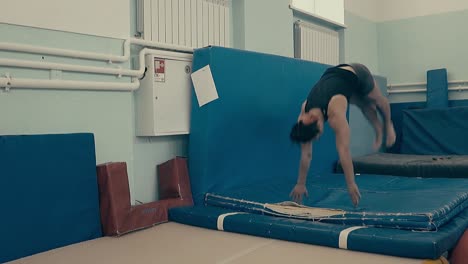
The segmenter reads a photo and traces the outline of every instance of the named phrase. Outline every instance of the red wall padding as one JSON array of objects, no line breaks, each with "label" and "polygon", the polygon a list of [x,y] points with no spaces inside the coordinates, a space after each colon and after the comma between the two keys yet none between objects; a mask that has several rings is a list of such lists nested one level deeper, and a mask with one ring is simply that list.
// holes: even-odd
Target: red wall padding
[{"label": "red wall padding", "polygon": [[132,206],[130,200],[130,195],[126,162],[113,162],[101,164],[97,166],[97,170],[100,202],[101,222],[104,235],[109,236],[121,235],[126,233],[145,228],[168,221],[168,209],[173,207],[188,206],[193,205],[192,195],[190,190],[190,186],[186,159],[181,157],[177,157],[157,166],[158,168],[160,200],[153,202]]},{"label": "red wall padding", "polygon": [[451,264],[467,264],[468,262],[468,230],[466,230],[463,235],[458,242],[457,245],[453,251],[452,254],[450,261]]}]

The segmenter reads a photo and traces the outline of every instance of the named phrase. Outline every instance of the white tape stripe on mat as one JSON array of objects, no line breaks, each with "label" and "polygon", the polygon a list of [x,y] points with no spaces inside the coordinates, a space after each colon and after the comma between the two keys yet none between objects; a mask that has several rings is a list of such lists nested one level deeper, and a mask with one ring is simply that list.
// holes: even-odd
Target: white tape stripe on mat
[{"label": "white tape stripe on mat", "polygon": [[339,239],[339,248],[343,249],[347,249],[348,247],[348,237],[351,232],[358,229],[365,228],[367,227],[363,226],[354,226],[356,227],[351,227],[343,230],[340,232]]},{"label": "white tape stripe on mat", "polygon": [[217,224],[217,229],[223,231],[224,229],[224,221],[225,217],[238,214],[244,214],[240,212],[235,212],[233,213],[229,213],[223,214],[219,216],[218,215]]}]

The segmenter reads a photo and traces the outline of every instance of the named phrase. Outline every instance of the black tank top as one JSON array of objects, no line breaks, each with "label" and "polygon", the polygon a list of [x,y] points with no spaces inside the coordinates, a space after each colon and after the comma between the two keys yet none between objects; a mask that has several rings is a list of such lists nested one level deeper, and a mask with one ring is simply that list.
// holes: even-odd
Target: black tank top
[{"label": "black tank top", "polygon": [[340,65],[327,69],[320,79],[311,90],[308,95],[305,107],[305,112],[309,111],[313,108],[320,108],[323,114],[325,121],[328,120],[328,116],[327,111],[329,102],[333,96],[341,94],[346,97],[348,101],[353,94],[358,90],[358,84],[359,86],[358,77],[354,73],[348,70],[340,68],[338,67],[349,66],[348,64],[340,64]]}]

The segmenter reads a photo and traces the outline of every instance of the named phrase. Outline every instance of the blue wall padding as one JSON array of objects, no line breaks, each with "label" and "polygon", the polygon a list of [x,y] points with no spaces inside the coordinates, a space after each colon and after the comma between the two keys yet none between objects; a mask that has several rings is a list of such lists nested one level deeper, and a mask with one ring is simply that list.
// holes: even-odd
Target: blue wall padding
[{"label": "blue wall padding", "polygon": [[[329,66],[285,57],[218,47],[209,47],[194,51],[193,72],[209,64],[211,69],[219,97],[219,99],[199,107],[195,93],[193,93],[191,116],[191,131],[189,139],[189,170],[195,203],[199,203],[206,192],[213,191],[221,191],[257,183],[267,183],[274,179],[297,179],[300,154],[300,147],[289,140],[290,129],[297,120],[301,105],[310,90]],[[313,172],[332,171],[337,158],[334,134],[327,124],[324,133],[314,147],[314,157],[311,167]],[[289,190],[293,185],[284,187]]]},{"label": "blue wall padding", "polygon": [[221,193],[207,193],[205,200],[207,204],[241,211],[302,219],[319,220],[330,223],[354,225],[369,225],[381,227],[415,230],[435,230],[441,227],[456,215],[468,207],[468,179],[459,179],[449,180],[441,178],[419,178],[384,176],[377,175],[356,177],[362,197],[358,208],[354,208],[350,201],[343,175],[335,174],[324,174],[311,177],[307,185],[310,195],[303,200],[305,206],[344,210],[343,214],[320,218],[310,218],[306,216],[292,216],[269,209],[265,205],[278,203],[289,200],[289,189],[284,187],[289,185],[285,182],[270,182],[266,184],[253,185],[248,188],[235,189]]},{"label": "blue wall padding", "polygon": [[[426,107],[426,102],[406,102],[404,103],[391,103],[391,112],[393,124],[396,131],[397,137],[395,144],[392,148],[388,149],[387,148],[387,152],[392,153],[401,153],[401,145],[403,137],[402,132],[403,111],[407,109],[421,109]],[[449,100],[449,107],[455,107],[468,106],[468,100]]]},{"label": "blue wall padding", "polygon": [[399,154],[401,153],[401,148],[403,140],[403,136],[402,132],[403,126],[403,114],[405,110],[410,109],[422,109],[426,107],[426,102],[412,102],[408,103],[391,103],[391,114],[392,120],[396,134],[396,140],[394,146],[385,150],[387,151],[385,152]]},{"label": "blue wall padding", "polygon": [[443,108],[448,107],[448,90],[447,73],[447,69],[436,69],[427,71],[427,108]]},{"label": "blue wall padding", "polygon": [[[464,210],[447,224],[433,232],[416,232],[409,230],[392,229],[369,227],[352,231],[348,238],[348,250],[390,255],[401,257],[424,259],[436,259],[454,246],[468,226],[468,210]],[[223,229],[228,232],[238,233],[283,240],[338,248],[340,232],[352,226],[340,225],[294,219],[247,213],[228,216],[224,219]],[[169,216],[172,221],[217,230],[217,222],[218,216],[228,213],[237,212],[236,210],[225,209],[208,206],[196,206],[194,207],[174,208],[169,210]]]},{"label": "blue wall padding", "polygon": [[0,193],[0,200],[2,204],[2,215],[0,219],[1,230],[0,234],[0,263],[8,261],[75,243],[92,239],[102,236],[101,230],[96,172],[95,144],[93,135],[85,133],[72,134],[0,136],[0,185],[2,189]]},{"label": "blue wall padding", "polygon": [[468,107],[452,107],[454,108],[436,109],[406,110],[403,115],[403,140],[401,148],[401,153],[406,154],[431,155],[464,155],[468,154],[468,141],[465,140],[468,129]]}]

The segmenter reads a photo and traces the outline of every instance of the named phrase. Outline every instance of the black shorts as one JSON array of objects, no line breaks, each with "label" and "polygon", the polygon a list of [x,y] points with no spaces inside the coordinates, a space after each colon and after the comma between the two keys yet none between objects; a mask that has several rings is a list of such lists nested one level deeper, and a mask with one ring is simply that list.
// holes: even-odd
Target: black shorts
[{"label": "black shorts", "polygon": [[314,86],[309,93],[307,97],[307,101],[305,107],[305,112],[307,112],[313,108],[320,108],[323,112],[327,112],[328,104],[332,97],[336,95],[343,95],[349,100],[351,96],[357,93],[358,85],[358,79],[356,75],[352,72],[348,70],[343,69],[336,67],[331,68],[327,69],[318,82]]},{"label": "black shorts", "polygon": [[340,91],[349,99],[350,95],[356,94],[360,96],[362,95],[366,95],[370,90],[368,92],[363,89],[360,85],[359,79],[357,75],[350,71],[339,67],[340,65],[327,69],[318,84],[325,86],[329,89],[333,90]]},{"label": "black shorts", "polygon": [[352,63],[350,64],[344,64],[344,65],[352,67],[358,80],[358,87],[356,88],[356,92],[358,95],[363,97],[368,95],[374,88],[375,85],[374,78],[370,71],[365,65],[358,63]]}]

